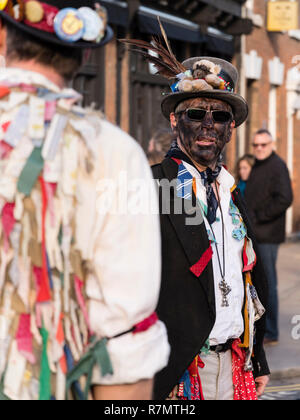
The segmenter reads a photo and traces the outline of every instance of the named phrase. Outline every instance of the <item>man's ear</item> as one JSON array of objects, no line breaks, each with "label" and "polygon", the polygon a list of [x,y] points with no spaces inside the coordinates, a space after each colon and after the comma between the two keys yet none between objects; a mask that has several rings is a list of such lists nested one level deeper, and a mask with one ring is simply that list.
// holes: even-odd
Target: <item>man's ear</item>
[{"label": "man's ear", "polygon": [[236,123],[234,119],[230,124],[229,129],[228,136],[226,140],[226,143],[229,143],[231,140],[233,132],[234,127],[235,129]]},{"label": "man's ear", "polygon": [[6,54],[6,41],[7,33],[6,28],[3,24],[3,22],[1,18],[0,21],[0,55],[4,56],[5,58]]},{"label": "man's ear", "polygon": [[177,131],[177,122],[176,118],[175,113],[171,113],[170,115],[170,119],[171,127],[173,131],[173,132]]}]

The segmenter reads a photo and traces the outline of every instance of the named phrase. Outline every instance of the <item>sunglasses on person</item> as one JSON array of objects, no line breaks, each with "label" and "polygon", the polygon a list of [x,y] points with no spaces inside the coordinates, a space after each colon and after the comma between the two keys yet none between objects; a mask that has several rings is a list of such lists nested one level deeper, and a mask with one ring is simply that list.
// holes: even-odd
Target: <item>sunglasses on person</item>
[{"label": "sunglasses on person", "polygon": [[268,143],[262,143],[258,144],[256,143],[252,143],[253,148],[257,149],[257,148],[261,147],[264,148],[268,146],[268,145],[272,143],[270,142],[266,142]]},{"label": "sunglasses on person", "polygon": [[196,122],[202,122],[205,118],[208,112],[209,113],[211,114],[214,122],[217,123],[227,123],[233,121],[233,116],[231,112],[225,111],[214,110],[210,111],[202,109],[196,108],[191,108],[184,111],[179,112],[176,114],[186,114],[187,118],[191,121]]}]

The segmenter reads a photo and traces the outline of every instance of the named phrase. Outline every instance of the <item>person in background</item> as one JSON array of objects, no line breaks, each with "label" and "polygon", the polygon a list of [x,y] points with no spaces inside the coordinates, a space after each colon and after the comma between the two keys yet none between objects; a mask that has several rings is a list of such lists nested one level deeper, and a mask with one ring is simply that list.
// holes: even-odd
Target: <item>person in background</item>
[{"label": "person in background", "polygon": [[246,154],[239,159],[237,163],[236,170],[236,176],[237,186],[240,190],[243,196],[244,196],[247,182],[249,178],[252,168],[255,162],[255,158],[254,156],[250,154]]},{"label": "person in background", "polygon": [[279,245],[285,241],[286,210],[292,205],[293,196],[291,182],[288,169],[284,161],[278,156],[274,150],[274,141],[271,134],[268,130],[262,129],[255,134],[253,141],[254,154],[256,159],[246,186],[245,194],[245,198],[262,258],[269,285],[269,301],[267,313],[265,343],[268,344],[277,344],[279,336],[278,321],[278,306],[277,279],[276,265]]},{"label": "person in background", "polygon": [[161,129],[156,131],[151,139],[149,143],[148,151],[147,155],[150,165],[151,166],[155,164],[161,163],[169,149],[172,142],[174,138],[174,136],[171,130],[165,129]]}]

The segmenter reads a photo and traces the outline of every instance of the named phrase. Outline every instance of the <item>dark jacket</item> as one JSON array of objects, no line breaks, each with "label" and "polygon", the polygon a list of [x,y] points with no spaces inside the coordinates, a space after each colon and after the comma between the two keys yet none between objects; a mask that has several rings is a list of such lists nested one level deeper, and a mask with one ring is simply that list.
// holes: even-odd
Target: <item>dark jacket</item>
[{"label": "dark jacket", "polygon": [[[162,240],[162,282],[160,296],[157,311],[160,318],[166,324],[171,350],[171,354],[168,366],[155,377],[154,399],[165,399],[180,380],[186,370],[204,345],[214,326],[216,317],[215,296],[212,262],[206,258],[209,247],[209,242],[204,222],[197,225],[190,225],[185,222],[191,215],[188,205],[189,200],[180,199],[172,191],[170,198],[164,196],[160,187],[161,224]],[[265,316],[256,325],[257,331],[253,362],[255,370],[255,377],[270,374],[263,349],[263,342],[265,323]],[[168,157],[160,164],[153,167],[154,178],[159,180],[166,179],[170,181],[177,179],[178,164]],[[261,264],[259,259],[253,273],[253,281],[261,301],[266,308],[267,301],[267,285]],[[241,213],[248,228],[248,234],[254,239],[241,196],[237,189],[233,194],[233,198]],[[203,271],[199,276],[190,270],[200,260],[203,264]],[[174,211],[184,201],[187,205],[182,213]],[[167,207],[165,201],[171,204],[166,214],[161,210]],[[195,196],[193,196],[192,205],[196,203]],[[257,252],[256,244],[254,240],[254,246]]]},{"label": "dark jacket", "polygon": [[250,178],[247,182],[245,193],[245,199],[256,237],[259,243],[281,243],[285,241],[285,229],[286,211],[292,203],[293,197],[292,189],[288,169],[284,161],[274,152],[269,158],[261,161],[257,160],[251,172]]}]

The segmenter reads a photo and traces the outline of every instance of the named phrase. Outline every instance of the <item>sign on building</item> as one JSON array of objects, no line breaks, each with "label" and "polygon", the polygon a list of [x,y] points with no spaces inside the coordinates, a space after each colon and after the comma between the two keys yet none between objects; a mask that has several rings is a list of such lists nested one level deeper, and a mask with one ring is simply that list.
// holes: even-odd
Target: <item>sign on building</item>
[{"label": "sign on building", "polygon": [[286,31],[298,29],[299,14],[298,13],[299,6],[298,5],[298,1],[282,1],[269,1],[268,4],[267,31]]}]

